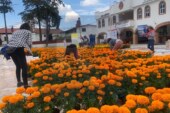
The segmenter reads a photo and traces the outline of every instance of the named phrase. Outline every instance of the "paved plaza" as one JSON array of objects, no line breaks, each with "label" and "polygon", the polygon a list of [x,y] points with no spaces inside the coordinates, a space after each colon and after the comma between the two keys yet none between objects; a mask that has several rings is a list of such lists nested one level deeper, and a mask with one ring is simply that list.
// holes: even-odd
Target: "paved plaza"
[{"label": "paved plaza", "polygon": [[[2,55],[0,55],[0,90],[1,88],[0,93],[0,98],[1,98],[5,95],[7,95],[14,94],[17,87],[16,88],[16,84],[17,82],[16,83],[15,70],[15,66],[13,62],[11,61],[13,60],[8,60],[4,59]],[[155,51],[154,55],[170,55],[170,49],[166,49],[165,45],[156,45],[155,47]],[[131,45],[131,49],[134,50],[136,49],[139,50],[147,51],[148,50],[146,44],[142,45]],[[28,56],[27,59],[28,62],[33,59],[36,59],[36,57]]]}]

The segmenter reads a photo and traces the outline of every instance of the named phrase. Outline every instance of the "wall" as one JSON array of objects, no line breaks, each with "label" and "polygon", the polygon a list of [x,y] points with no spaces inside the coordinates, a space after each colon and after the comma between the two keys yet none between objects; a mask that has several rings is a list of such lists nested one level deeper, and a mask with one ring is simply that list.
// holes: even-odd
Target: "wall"
[{"label": "wall", "polygon": [[[86,26],[78,28],[77,28],[76,32],[80,35],[80,29],[81,31],[81,35],[83,36],[87,35],[85,36],[89,36],[91,34],[95,34],[96,36],[97,30],[96,26],[94,26],[88,25],[90,26]],[[82,32],[82,28],[86,28],[86,32]]]},{"label": "wall", "polygon": [[167,7],[166,12],[167,13],[163,15],[159,15],[159,4],[161,0],[154,0],[157,2],[152,2],[152,4],[150,4],[149,5],[151,9],[151,17],[149,18],[145,18],[144,15],[144,7],[147,5],[148,5],[148,4],[144,5],[140,6],[142,8],[143,12],[143,18],[139,20],[137,20],[137,9],[140,7],[136,7],[134,10],[134,13],[135,27],[134,29],[136,29],[138,25],[147,25],[145,24],[150,25],[154,27],[155,27],[160,24],[164,22],[170,21],[170,14],[169,10],[170,12],[170,6],[169,8],[170,4],[170,0],[165,0],[166,2],[166,9]]}]

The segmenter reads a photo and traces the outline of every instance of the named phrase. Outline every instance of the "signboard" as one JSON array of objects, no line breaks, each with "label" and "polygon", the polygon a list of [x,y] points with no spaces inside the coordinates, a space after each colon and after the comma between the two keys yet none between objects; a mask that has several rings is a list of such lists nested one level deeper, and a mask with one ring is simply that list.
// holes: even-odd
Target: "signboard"
[{"label": "signboard", "polygon": [[72,32],[71,37],[72,44],[74,44],[78,46],[80,41],[79,34],[77,33],[73,33]]},{"label": "signboard", "polygon": [[141,25],[137,27],[137,31],[138,37],[145,37],[145,35],[147,32],[148,26],[146,25]]}]

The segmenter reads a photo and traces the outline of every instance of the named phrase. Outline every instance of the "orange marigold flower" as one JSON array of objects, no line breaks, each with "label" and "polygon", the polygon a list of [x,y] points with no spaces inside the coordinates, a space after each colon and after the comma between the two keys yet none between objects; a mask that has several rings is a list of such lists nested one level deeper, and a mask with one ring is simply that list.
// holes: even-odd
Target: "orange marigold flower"
[{"label": "orange marigold flower", "polygon": [[99,89],[101,89],[105,88],[105,83],[104,85],[103,83],[99,85]]},{"label": "orange marigold flower", "polygon": [[6,103],[0,103],[0,110],[1,110],[6,107]]},{"label": "orange marigold flower", "polygon": [[35,104],[33,103],[35,102],[31,102],[26,104],[28,105],[26,107],[30,109],[31,108],[33,108]]},{"label": "orange marigold flower", "polygon": [[162,94],[160,93],[153,93],[152,95],[152,99],[155,100],[161,100],[161,98]]},{"label": "orange marigold flower", "polygon": [[170,109],[170,101],[168,104],[168,108]]},{"label": "orange marigold flower", "polygon": [[72,110],[70,110],[65,113],[78,113],[78,111],[74,109]]},{"label": "orange marigold flower", "polygon": [[127,107],[123,107],[123,106],[119,108],[119,113],[131,113],[131,112]]},{"label": "orange marigold flower", "polygon": [[154,109],[159,110],[163,109],[164,107],[164,103],[158,100],[154,100],[156,101],[152,101],[151,105]]},{"label": "orange marigold flower", "polygon": [[105,92],[101,90],[97,90],[97,94],[101,95],[105,95]]},{"label": "orange marigold flower", "polygon": [[43,100],[45,102],[50,102],[51,101],[51,97],[49,96],[45,96]]},{"label": "orange marigold flower", "polygon": [[143,108],[137,108],[135,111],[135,113],[148,113],[147,109]]},{"label": "orange marigold flower", "polygon": [[92,85],[88,86],[88,88],[90,91],[94,91],[95,89],[96,88]]},{"label": "orange marigold flower", "polygon": [[65,97],[68,97],[69,95],[68,91],[67,93],[66,91],[64,94]]},{"label": "orange marigold flower", "polygon": [[9,103],[14,104],[15,104],[19,101],[17,97],[18,96],[11,96],[9,99]]},{"label": "orange marigold flower", "polygon": [[40,92],[38,91],[37,91],[32,94],[33,98],[36,98],[40,96]]},{"label": "orange marigold flower", "polygon": [[121,82],[116,82],[116,86],[120,87],[121,86],[122,86]]},{"label": "orange marigold flower", "polygon": [[50,110],[50,106],[47,106],[43,109],[46,111]]},{"label": "orange marigold flower", "polygon": [[161,97],[162,101],[166,102],[170,102],[170,94],[163,94]]},{"label": "orange marigold flower", "polygon": [[59,89],[58,87],[55,91],[56,94],[60,93],[61,91],[60,87]]},{"label": "orange marigold flower", "polygon": [[100,113],[99,109],[92,107],[86,110],[88,111],[85,113]]},{"label": "orange marigold flower", "polygon": [[112,105],[111,108],[112,106],[113,113],[118,113],[119,111],[119,107],[116,105]]},{"label": "orange marigold flower", "polygon": [[41,87],[41,91],[46,94],[50,92],[51,90],[51,89],[47,87],[43,87],[42,89]]},{"label": "orange marigold flower", "polygon": [[36,77],[42,77],[43,76],[42,72],[39,72],[34,75]]},{"label": "orange marigold flower", "polygon": [[136,79],[132,79],[132,83],[134,84],[138,83],[138,80]]},{"label": "orange marigold flower", "polygon": [[130,94],[126,96],[126,100],[132,100],[136,101],[137,100],[137,96],[135,95]]},{"label": "orange marigold flower", "polygon": [[86,111],[84,110],[80,110],[76,113],[86,113]]},{"label": "orange marigold flower", "polygon": [[33,79],[33,84],[39,83],[37,82],[39,81],[35,79],[34,81]]},{"label": "orange marigold flower", "polygon": [[102,100],[104,98],[102,96],[98,96],[97,98],[98,100]]},{"label": "orange marigold flower", "polygon": [[113,85],[117,82],[114,80],[110,80],[109,79],[108,84]]},{"label": "orange marigold flower", "polygon": [[136,107],[136,102],[133,100],[127,100],[125,104],[125,106],[131,109],[132,108]]},{"label": "orange marigold flower", "polygon": [[126,73],[128,77],[135,78],[136,78],[137,75],[133,72],[131,71],[127,71]]},{"label": "orange marigold flower", "polygon": [[87,80],[83,82],[83,86],[89,86],[89,80],[88,82]]},{"label": "orange marigold flower", "polygon": [[16,93],[19,94],[21,94],[25,92],[25,88],[24,87],[20,87],[16,89]]},{"label": "orange marigold flower", "polygon": [[145,96],[140,95],[138,96],[137,97],[137,103],[143,105],[148,105],[150,102],[149,98]]},{"label": "orange marigold flower", "polygon": [[86,88],[82,88],[81,90],[80,88],[80,93],[83,94],[84,94],[86,90],[84,89]]},{"label": "orange marigold flower", "polygon": [[142,78],[141,76],[141,80],[145,80],[147,79],[143,76]]},{"label": "orange marigold flower", "polygon": [[10,100],[8,99],[12,96],[4,96],[2,99],[3,102],[6,103]]},{"label": "orange marigold flower", "polygon": [[145,88],[145,93],[148,94],[152,94],[156,92],[156,88],[154,87],[149,87]]},{"label": "orange marigold flower", "polygon": [[43,76],[42,80],[43,79],[44,80],[48,80],[48,76]]},{"label": "orange marigold flower", "polygon": [[113,110],[111,106],[107,105],[103,105],[100,109],[101,113],[113,113]]},{"label": "orange marigold flower", "polygon": [[27,95],[28,94],[32,94],[34,92],[34,88],[30,87],[29,86],[26,90]]}]

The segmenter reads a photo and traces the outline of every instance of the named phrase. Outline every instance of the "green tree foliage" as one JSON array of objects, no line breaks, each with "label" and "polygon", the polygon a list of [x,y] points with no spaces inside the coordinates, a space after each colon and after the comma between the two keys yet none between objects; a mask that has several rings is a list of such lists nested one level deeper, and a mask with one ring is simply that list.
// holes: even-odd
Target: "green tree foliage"
[{"label": "green tree foliage", "polygon": [[[49,35],[50,29],[50,27],[54,27],[55,26],[58,30],[60,23],[61,16],[60,18],[59,14],[58,7],[59,4],[63,4],[62,0],[23,0],[23,3],[25,7],[25,10],[19,14],[23,15],[22,16],[22,19],[26,21],[36,19],[38,19],[40,25],[40,21],[45,21],[46,27],[46,36],[50,36]],[[48,37],[47,38],[46,40],[48,41]]]},{"label": "green tree foliage", "polygon": [[8,37],[7,28],[6,17],[6,13],[11,12],[13,11],[12,4],[11,0],[0,0],[0,13],[2,13],[4,18],[5,28],[6,38],[8,43]]}]

